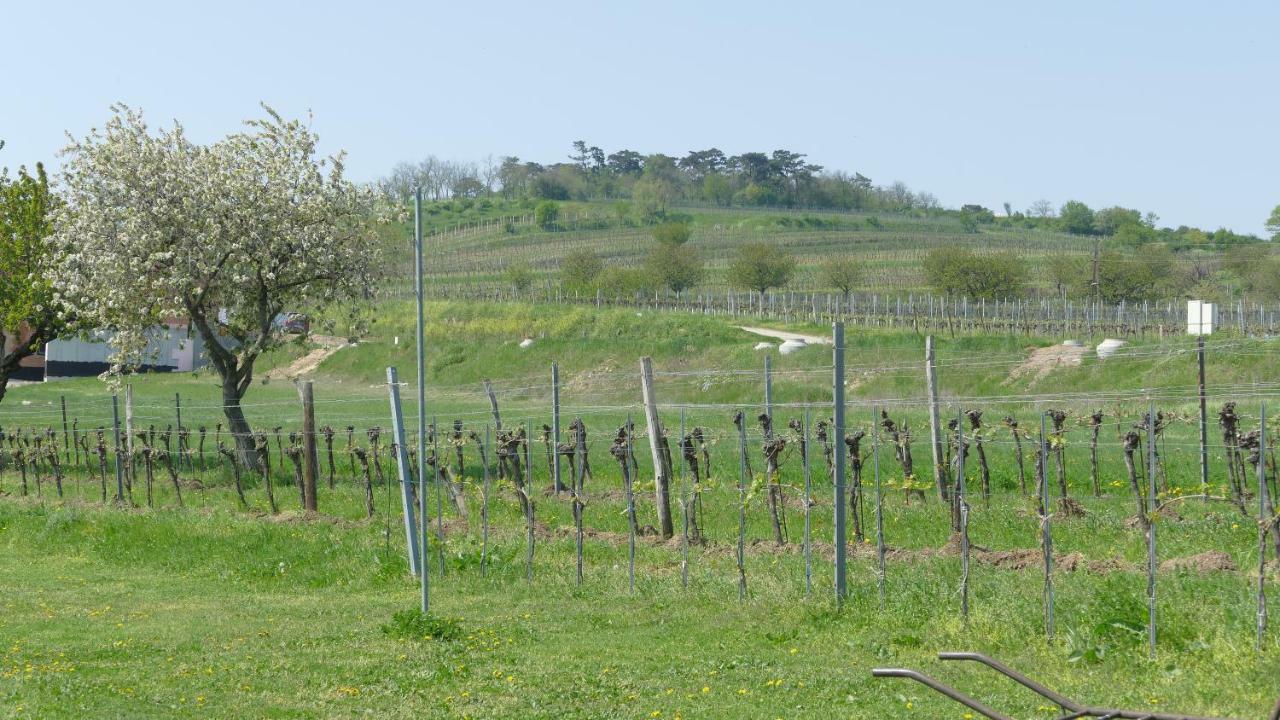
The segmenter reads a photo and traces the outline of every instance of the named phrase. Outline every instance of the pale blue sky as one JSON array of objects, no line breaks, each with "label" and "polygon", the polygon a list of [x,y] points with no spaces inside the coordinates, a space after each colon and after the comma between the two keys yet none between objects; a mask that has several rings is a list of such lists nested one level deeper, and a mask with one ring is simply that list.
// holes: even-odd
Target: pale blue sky
[{"label": "pale blue sky", "polygon": [[1280,2],[1265,2],[801,2],[351,2],[309,1],[0,2],[0,38],[8,69],[0,86],[0,166],[52,159],[68,130],[77,136],[102,123],[115,100],[143,108],[154,125],[178,118],[196,139],[210,140],[233,130],[265,100],[287,114],[313,113],[326,150],[345,148],[354,179],[374,179],[399,160],[434,155],[463,161],[507,153],[545,162],[565,159],[575,138],[600,147],[677,154],[714,145],[729,153],[786,147],[828,167],[859,171],[881,184],[899,180],[934,193],[949,207],[976,201],[997,210],[1005,200],[1022,209],[1041,198],[1130,206],[1160,214],[1162,224],[1190,224],[1258,233],[1280,194],[1280,46]]}]

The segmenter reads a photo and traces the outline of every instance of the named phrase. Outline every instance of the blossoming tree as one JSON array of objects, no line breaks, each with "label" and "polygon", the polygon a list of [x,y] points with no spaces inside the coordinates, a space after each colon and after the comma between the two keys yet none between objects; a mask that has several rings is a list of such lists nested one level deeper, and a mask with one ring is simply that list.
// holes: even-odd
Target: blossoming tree
[{"label": "blossoming tree", "polygon": [[114,333],[111,376],[141,364],[148,334],[166,319],[187,318],[204,342],[209,359],[220,380],[223,409],[243,463],[257,468],[253,439],[240,403],[252,383],[255,360],[284,340],[276,319],[283,310],[314,311],[326,305],[368,293],[376,261],[375,222],[381,218],[373,192],[344,180],[342,157],[317,158],[317,138],[301,121],[285,119],[265,105],[266,117],[246,122],[247,129],[205,146],[190,141],[179,124],[151,133],[139,111],[116,105],[105,128],[67,146],[61,178],[66,200],[56,212],[53,240],[59,255],[58,291],[65,303]]},{"label": "blossoming tree", "polygon": [[4,397],[10,377],[17,371],[22,360],[32,355],[63,330],[67,315],[58,311],[51,280],[52,256],[47,240],[50,233],[49,211],[56,200],[50,191],[44,167],[37,165],[35,175],[31,175],[23,167],[12,180],[5,171],[0,170],[0,400]]}]

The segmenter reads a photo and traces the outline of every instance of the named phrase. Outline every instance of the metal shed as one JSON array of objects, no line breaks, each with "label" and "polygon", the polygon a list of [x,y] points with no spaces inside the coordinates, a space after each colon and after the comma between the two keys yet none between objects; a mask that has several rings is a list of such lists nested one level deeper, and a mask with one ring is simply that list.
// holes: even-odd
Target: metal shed
[{"label": "metal shed", "polygon": [[[96,329],[85,336],[57,339],[47,344],[45,351],[45,379],[96,376],[110,368],[111,342],[114,332]],[[198,333],[189,333],[186,326],[158,326],[150,335],[141,371],[186,372],[200,369],[208,365],[203,342]]]}]

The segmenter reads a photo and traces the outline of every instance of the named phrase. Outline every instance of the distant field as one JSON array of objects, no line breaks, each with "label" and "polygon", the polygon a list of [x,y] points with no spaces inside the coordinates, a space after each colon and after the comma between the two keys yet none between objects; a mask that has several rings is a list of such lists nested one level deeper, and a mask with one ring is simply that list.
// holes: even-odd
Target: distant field
[{"label": "distant field", "polygon": [[[967,233],[956,217],[944,214],[922,217],[877,214],[739,209],[675,208],[672,212],[691,221],[693,230],[690,244],[703,258],[709,273],[696,291],[727,289],[724,270],[737,247],[750,240],[777,245],[796,255],[801,268],[787,289],[798,291],[828,291],[818,274],[822,262],[836,255],[851,255],[863,263],[864,273],[860,292],[927,293],[921,262],[931,249],[942,246],[965,246],[980,252],[1013,252],[1028,262],[1030,289],[1052,295],[1053,286],[1044,261],[1053,255],[1084,256],[1093,252],[1094,239],[1037,229],[982,226],[977,233]],[[654,244],[650,227],[614,215],[606,203],[564,203],[556,228],[547,230],[534,225],[532,209],[498,218],[480,212],[463,224],[446,227],[431,223],[426,260],[429,284],[433,292],[510,290],[502,272],[512,265],[528,266],[538,275],[534,287],[557,286],[560,261],[572,251],[592,250],[614,266],[637,267]],[[395,285],[406,289],[411,284],[411,249],[401,238],[410,236],[411,224],[391,231],[397,270]]]}]

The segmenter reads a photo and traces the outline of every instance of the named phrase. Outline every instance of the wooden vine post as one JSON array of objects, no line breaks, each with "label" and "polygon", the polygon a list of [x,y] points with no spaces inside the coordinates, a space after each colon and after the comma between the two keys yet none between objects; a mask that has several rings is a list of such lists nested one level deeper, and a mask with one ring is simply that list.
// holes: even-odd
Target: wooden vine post
[{"label": "wooden vine post", "polygon": [[317,486],[318,462],[314,408],[313,383],[309,380],[299,381],[298,388],[303,408],[302,439],[303,486],[302,490],[304,511],[318,512]]},{"label": "wooden vine post", "polygon": [[675,535],[669,499],[670,467],[663,457],[662,448],[663,433],[658,415],[654,386],[651,356],[641,357],[641,373],[642,393],[650,442],[650,447],[655,476],[655,500],[660,528],[660,534],[663,539],[669,539]]}]

